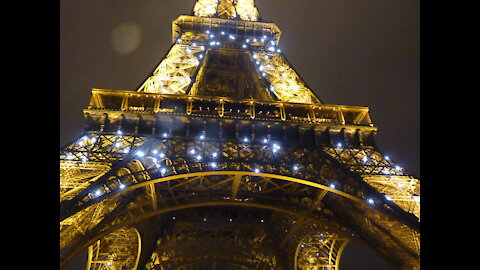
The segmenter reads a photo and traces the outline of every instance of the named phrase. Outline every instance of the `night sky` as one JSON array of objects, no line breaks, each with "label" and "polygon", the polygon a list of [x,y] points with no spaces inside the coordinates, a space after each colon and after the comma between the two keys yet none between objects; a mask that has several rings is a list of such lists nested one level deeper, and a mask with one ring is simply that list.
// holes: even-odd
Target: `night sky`
[{"label": "night sky", "polygon": [[[279,47],[298,73],[326,104],[339,104],[369,107],[372,120],[379,129],[377,143],[381,151],[416,177],[420,177],[420,0],[256,0],[257,7],[263,21],[276,23],[282,32]],[[67,144],[78,136],[85,126],[82,111],[88,104],[92,88],[135,90],[150,74],[166,54],[171,44],[171,22],[182,14],[190,14],[195,1],[191,0],[61,0],[60,5],[60,146]],[[366,269],[390,269],[368,250],[351,243],[345,250],[341,266],[341,270]],[[71,266],[65,269],[85,269],[83,265]]]}]

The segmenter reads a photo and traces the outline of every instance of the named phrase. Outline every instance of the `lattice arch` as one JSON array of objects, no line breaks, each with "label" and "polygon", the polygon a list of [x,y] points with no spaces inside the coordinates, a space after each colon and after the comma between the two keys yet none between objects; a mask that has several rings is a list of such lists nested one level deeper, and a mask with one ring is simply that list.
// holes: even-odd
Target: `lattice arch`
[{"label": "lattice arch", "polygon": [[[68,231],[71,237],[65,239],[64,246],[77,247],[72,249],[77,251],[88,243],[84,235],[98,235],[119,225],[126,226],[132,222],[178,209],[212,205],[233,205],[255,206],[298,213],[307,216],[321,216],[332,211],[342,211],[334,205],[342,205],[346,215],[355,214],[359,220],[369,220],[364,224],[356,224],[364,230],[373,232],[369,237],[377,237],[379,246],[389,238],[396,239],[386,241],[391,246],[395,241],[403,243],[394,249],[402,256],[415,256],[417,246],[410,239],[420,236],[408,227],[396,221],[384,223],[391,210],[388,203],[372,207],[365,198],[377,198],[376,202],[380,202],[384,195],[372,193],[360,183],[343,172],[328,158],[316,156],[314,151],[296,147],[282,147],[250,144],[246,147],[241,145],[215,142],[181,142],[158,140],[151,140],[138,148],[75,198],[67,202],[71,206],[65,206],[72,212],[66,212],[65,220],[91,220],[90,215],[99,215],[90,209],[100,208],[106,209],[96,223],[89,223],[87,232]],[[306,163],[293,166],[288,159],[299,157]],[[342,184],[333,188],[327,184],[333,179]],[[275,161],[264,163],[267,157]],[[324,208],[327,201],[332,209]],[[381,232],[389,229],[389,235]],[[287,155],[281,151],[287,151],[291,155]],[[323,207],[317,208],[322,201]],[[169,148],[173,152],[164,152]],[[122,209],[119,213],[113,209]]]},{"label": "lattice arch", "polygon": [[295,254],[295,270],[338,270],[341,256],[345,247],[348,243],[349,239],[338,235],[338,234],[326,231],[322,231],[304,237],[298,244]]},{"label": "lattice arch", "polygon": [[136,270],[137,269],[141,251],[141,237],[138,231],[132,227],[124,227],[112,232],[96,242],[88,248],[88,255],[87,270],[103,270],[126,269]]}]

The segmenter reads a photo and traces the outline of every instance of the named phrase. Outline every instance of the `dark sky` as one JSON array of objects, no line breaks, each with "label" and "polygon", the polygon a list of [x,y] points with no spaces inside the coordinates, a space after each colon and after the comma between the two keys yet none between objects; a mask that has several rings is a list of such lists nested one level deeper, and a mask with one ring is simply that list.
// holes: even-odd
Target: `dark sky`
[{"label": "dark sky", "polygon": [[[361,106],[369,106],[372,120],[379,129],[377,141],[380,150],[415,176],[420,178],[420,0],[255,0],[263,21],[275,22],[282,32],[279,46],[300,75],[325,103]],[[147,78],[165,55],[171,44],[171,22],[181,14],[189,14],[193,8],[194,0],[61,0],[60,8],[60,146],[64,145],[80,134],[84,127],[83,110],[89,102],[91,88],[134,90]],[[345,250],[344,259],[349,256],[349,249],[359,249],[353,246]],[[362,269],[345,265],[342,270]]]}]

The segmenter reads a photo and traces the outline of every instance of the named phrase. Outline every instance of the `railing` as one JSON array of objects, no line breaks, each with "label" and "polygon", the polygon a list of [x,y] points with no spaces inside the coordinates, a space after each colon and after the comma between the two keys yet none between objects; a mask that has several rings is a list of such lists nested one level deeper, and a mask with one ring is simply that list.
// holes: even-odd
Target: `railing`
[{"label": "railing", "polygon": [[115,111],[154,114],[168,114],[239,119],[250,119],[270,121],[304,122],[318,124],[351,125],[373,127],[368,111],[368,107],[363,107],[339,105],[313,104],[292,103],[276,101],[265,101],[250,99],[240,99],[221,97],[213,97],[178,95],[149,93],[121,90],[93,89],[90,103],[87,110]]}]

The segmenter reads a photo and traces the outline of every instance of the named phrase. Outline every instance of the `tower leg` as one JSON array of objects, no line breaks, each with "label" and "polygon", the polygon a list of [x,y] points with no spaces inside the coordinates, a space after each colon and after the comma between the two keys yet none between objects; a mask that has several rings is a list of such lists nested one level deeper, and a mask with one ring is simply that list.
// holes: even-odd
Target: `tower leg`
[{"label": "tower leg", "polygon": [[309,235],[303,238],[298,245],[295,257],[295,270],[338,270],[339,266],[340,258],[345,247],[349,240],[345,238],[341,238],[337,234],[328,232],[321,232],[321,233]]},{"label": "tower leg", "polygon": [[99,240],[88,248],[88,255],[87,270],[114,269],[137,269],[139,259],[141,250],[141,240],[139,232],[134,227],[130,227],[126,228],[122,228],[110,234]]}]

